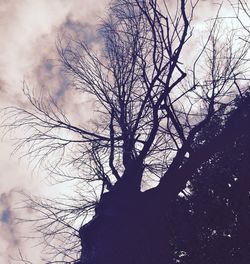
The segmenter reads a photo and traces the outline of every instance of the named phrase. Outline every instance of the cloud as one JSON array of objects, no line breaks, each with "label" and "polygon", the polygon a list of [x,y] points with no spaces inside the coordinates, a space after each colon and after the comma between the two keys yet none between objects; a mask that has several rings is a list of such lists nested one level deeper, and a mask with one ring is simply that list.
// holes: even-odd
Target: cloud
[{"label": "cloud", "polygon": [[[64,32],[70,32],[81,36],[91,41],[97,22],[97,18],[102,16],[104,7],[108,1],[90,0],[76,0],[72,1],[64,0],[26,0],[18,1],[12,0],[6,1],[0,0],[0,50],[0,108],[12,105],[26,106],[27,102],[22,92],[24,79],[30,87],[39,90],[49,91],[59,101],[64,105],[69,113],[82,111],[83,107],[82,102],[86,100],[76,95],[68,88],[67,81],[59,66],[55,43],[58,36]],[[30,228],[26,225],[17,225],[16,217],[20,216],[31,217],[34,212],[16,210],[16,204],[20,202],[20,197],[16,191],[21,189],[33,194],[57,195],[55,194],[63,190],[53,187],[53,192],[42,182],[45,172],[33,175],[28,160],[19,161],[16,156],[10,158],[14,142],[5,137],[4,142],[0,142],[0,247],[0,263],[8,263],[9,259],[18,254],[19,247],[34,263],[41,263],[41,248],[32,248],[34,241],[22,239],[22,235],[30,235]],[[70,104],[71,99],[78,99],[75,105]],[[82,114],[75,116],[78,120]]]},{"label": "cloud", "polygon": [[11,191],[3,193],[1,193],[0,198],[0,234],[1,240],[0,245],[1,243],[0,250],[0,260],[2,259],[1,258],[5,261],[9,259],[10,256],[13,252],[16,249],[20,246],[20,242],[18,236],[18,231],[17,227],[15,223],[15,214],[13,210],[12,209],[12,205],[14,198],[14,194],[12,189]]},{"label": "cloud", "polygon": [[[13,1],[2,1],[1,6],[1,11],[0,31],[1,41],[0,46],[1,50],[0,59],[1,78],[5,83],[5,85],[8,89],[8,96],[4,99],[9,99],[11,103],[15,103],[15,101],[10,99],[11,95],[16,94],[22,95],[22,82],[25,77],[30,75],[30,73],[40,60],[40,57],[44,55],[45,51],[49,50],[51,46],[54,46],[54,40],[56,27],[61,24],[69,10],[69,6],[66,2],[57,0],[51,1],[46,0],[40,1],[25,0],[21,2]],[[38,44],[42,39],[46,39],[46,43],[43,48],[38,50],[39,45]],[[57,9],[57,12],[52,11]]]},{"label": "cloud", "polygon": [[58,33],[64,26],[66,30],[70,28],[74,31],[79,31],[82,24],[88,23],[89,25],[97,23],[97,17],[103,13],[103,8],[108,1],[103,1],[91,0],[77,0],[73,1],[57,0],[49,1],[51,0],[23,0],[22,2],[13,0],[7,1],[1,1],[0,32],[1,40],[0,47],[1,51],[0,58],[0,62],[1,78],[9,89],[8,98],[10,101],[10,95],[14,93],[21,94],[22,82],[24,78],[36,82],[36,78],[33,74],[33,70],[38,67],[45,57],[48,59],[54,59],[56,54],[55,43]]},{"label": "cloud", "polygon": [[[24,196],[21,194],[21,189],[15,188],[8,191],[0,193],[0,259],[0,263],[17,263],[14,261],[20,261],[21,256],[20,252],[24,258],[33,262],[34,263],[40,263],[41,257],[42,248],[38,246],[34,246],[40,242],[36,238],[38,234],[32,233],[32,226],[28,222],[24,222],[19,219],[32,219],[35,215],[34,211],[28,208],[24,208]],[[22,190],[23,191],[28,191],[26,190]],[[29,250],[32,248],[32,251]]]}]

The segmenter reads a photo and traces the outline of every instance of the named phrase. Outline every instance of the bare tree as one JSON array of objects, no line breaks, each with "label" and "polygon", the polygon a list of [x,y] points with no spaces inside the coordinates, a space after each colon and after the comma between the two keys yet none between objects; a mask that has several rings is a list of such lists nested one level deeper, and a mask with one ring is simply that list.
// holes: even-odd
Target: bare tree
[{"label": "bare tree", "polygon": [[[24,128],[27,133],[16,148],[24,146],[28,154],[41,164],[46,164],[51,174],[58,180],[78,180],[83,187],[79,192],[84,203],[74,204],[69,208],[63,204],[54,207],[51,202],[34,204],[34,199],[31,208],[37,208],[51,224],[47,226],[42,222],[39,229],[44,235],[47,245],[53,245],[49,240],[71,228],[75,237],[77,223],[89,209],[95,208],[95,218],[81,229],[80,234],[83,249],[80,263],[165,263],[170,260],[163,245],[167,240],[167,233],[163,223],[171,212],[171,205],[185,188],[188,181],[201,165],[217,152],[223,150],[224,146],[235,139],[240,131],[248,129],[243,113],[249,104],[248,98],[235,110],[234,99],[238,96],[243,98],[247,90],[248,72],[247,55],[249,48],[247,37],[239,38],[239,31],[226,28],[220,16],[220,5],[216,16],[210,22],[210,27],[203,39],[199,52],[190,52],[195,42],[192,37],[195,26],[192,22],[199,1],[191,1],[180,0],[170,4],[163,0],[118,0],[111,3],[108,16],[104,21],[99,30],[101,49],[95,50],[81,40],[72,40],[66,43],[58,41],[58,50],[64,70],[72,78],[72,82],[79,92],[93,100],[95,107],[95,116],[91,125],[81,126],[73,125],[53,100],[44,102],[28,93],[28,98],[33,108],[29,110],[18,108],[9,108],[4,122],[8,129]],[[213,138],[197,140],[199,134],[209,128],[208,124],[218,115],[224,115],[224,124],[216,130]],[[55,249],[69,258],[77,245],[71,242],[67,252],[55,244]],[[75,174],[68,174],[62,166],[75,170]],[[157,242],[157,250],[151,245]],[[87,191],[91,194],[93,198],[88,198]]]}]

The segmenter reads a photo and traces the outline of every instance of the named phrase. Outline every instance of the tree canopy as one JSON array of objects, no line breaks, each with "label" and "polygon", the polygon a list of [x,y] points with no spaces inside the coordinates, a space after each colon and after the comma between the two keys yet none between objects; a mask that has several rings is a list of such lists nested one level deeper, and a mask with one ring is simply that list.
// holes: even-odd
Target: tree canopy
[{"label": "tree canopy", "polygon": [[[248,143],[249,125],[248,64],[249,40],[248,27],[242,24],[237,9],[248,14],[246,3],[239,1],[237,6],[230,6],[235,12],[233,20],[238,25],[228,28],[220,14],[221,4],[203,36],[203,44],[198,48],[195,32],[196,24],[194,20],[199,1],[178,0],[170,4],[164,0],[117,0],[110,3],[108,15],[98,30],[99,47],[80,39],[58,41],[58,51],[63,68],[79,93],[93,101],[94,113],[92,121],[82,126],[72,124],[63,111],[52,99],[45,101],[27,92],[27,96],[32,106],[32,110],[15,107],[8,108],[5,123],[9,130],[23,129],[27,132],[16,148],[25,146],[27,153],[49,168],[50,174],[60,181],[76,179],[79,183],[79,199],[73,199],[73,206],[63,202],[55,204],[32,201],[32,207],[38,209],[51,224],[46,228],[43,216],[39,229],[51,244],[55,234],[66,234],[62,244],[53,244],[52,249],[62,254],[69,263],[74,261],[73,255],[79,253],[78,242],[68,238],[78,236],[76,223],[95,208],[95,216],[91,222],[81,228],[82,253],[79,261],[84,264],[113,263],[174,263],[180,262],[180,256],[187,262],[211,260],[211,252],[230,235],[240,244],[239,238],[246,226],[238,202],[247,207],[249,191],[244,189],[244,202],[239,201],[233,194],[240,190],[241,180],[247,178]],[[217,209],[225,219],[225,226],[220,226],[216,217]],[[231,256],[237,256],[237,247],[227,244]],[[174,219],[181,221],[180,225],[165,224]],[[186,199],[180,197],[180,193],[186,197],[187,183],[191,192]],[[201,252],[193,252],[198,240]],[[65,172],[64,167],[77,173],[72,175]],[[173,248],[179,255],[174,259],[171,252]],[[169,230],[170,225],[175,230],[174,238]],[[167,250],[167,244],[174,245]],[[63,248],[66,239],[69,243]],[[194,44],[197,50],[191,50]]]}]

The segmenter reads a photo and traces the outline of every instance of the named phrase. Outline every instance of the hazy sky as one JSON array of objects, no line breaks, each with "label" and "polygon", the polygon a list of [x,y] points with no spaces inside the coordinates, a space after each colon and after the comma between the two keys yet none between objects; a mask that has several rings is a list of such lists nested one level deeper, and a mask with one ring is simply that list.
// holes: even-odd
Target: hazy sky
[{"label": "hazy sky", "polygon": [[[59,35],[63,35],[64,32],[79,32],[86,38],[91,37],[97,23],[100,23],[100,17],[102,17],[108,0],[0,0],[0,107],[4,107],[12,105],[26,106],[27,102],[22,92],[23,82],[25,80],[31,88],[42,89],[46,89],[63,104],[68,113],[72,115],[73,119],[77,120],[77,113],[82,112],[82,108],[86,109],[86,103],[82,97],[75,95],[74,91],[67,89],[65,81],[60,74],[56,53],[55,43]],[[32,174],[27,160],[18,161],[17,156],[9,157],[13,149],[11,141],[6,138],[0,144],[0,263],[7,264],[10,256],[14,257],[14,253],[19,248],[23,250],[30,258],[35,263],[39,264],[39,249],[32,249],[32,255],[30,252],[30,246],[29,242],[20,239],[20,227],[14,224],[19,196],[15,194],[15,190],[24,190],[36,194],[45,194],[50,192],[43,181],[42,171],[40,177],[37,173]],[[212,14],[216,9],[216,5],[211,5],[212,1],[201,1],[199,15],[195,18],[198,22],[204,15]],[[27,216],[30,212],[26,210]]]},{"label": "hazy sky", "polygon": [[[31,88],[42,89],[48,89],[51,94],[58,97],[67,104],[64,99],[66,92],[68,99],[71,95],[71,91],[64,91],[66,86],[60,77],[55,45],[57,38],[65,32],[76,31],[82,30],[84,34],[88,37],[96,24],[100,22],[100,18],[103,14],[107,1],[102,0],[5,0],[0,0],[0,84],[0,107],[14,105],[25,106],[27,102],[22,92],[23,82],[25,80]],[[40,263],[36,253],[40,251],[32,248],[32,255],[29,250],[25,252],[25,248],[31,247],[28,242],[20,239],[19,226],[14,225],[14,219],[17,213],[15,209],[18,205],[18,197],[14,192],[18,190],[24,190],[35,194],[39,194],[48,191],[42,177],[36,173],[32,174],[26,159],[19,161],[17,156],[9,157],[13,149],[11,141],[5,138],[0,144],[0,263],[7,264],[10,256],[14,256],[14,252],[18,248],[22,249],[30,258],[35,263]],[[68,105],[68,111],[73,113],[82,107],[83,99],[77,99],[75,105]]]}]

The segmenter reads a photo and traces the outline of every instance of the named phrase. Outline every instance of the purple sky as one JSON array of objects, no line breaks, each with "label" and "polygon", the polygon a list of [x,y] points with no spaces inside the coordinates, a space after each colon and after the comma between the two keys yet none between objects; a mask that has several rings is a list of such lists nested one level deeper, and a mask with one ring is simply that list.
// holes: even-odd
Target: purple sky
[{"label": "purple sky", "polygon": [[[0,0],[0,35],[1,39],[0,46],[0,108],[12,105],[26,106],[27,102],[22,92],[23,83],[24,79],[31,88],[47,90],[62,104],[65,110],[76,123],[80,119],[84,121],[84,117],[76,114],[89,107],[84,98],[79,96],[75,91],[68,89],[65,81],[60,74],[57,59],[55,44],[58,36],[64,32],[81,33],[86,39],[91,37],[104,12],[108,0],[19,0]],[[39,263],[39,248],[32,249],[32,255],[30,252],[31,242],[20,238],[21,233],[27,232],[27,227],[15,226],[15,217],[19,212],[14,209],[18,206],[19,196],[15,194],[15,190],[24,190],[37,195],[51,195],[55,193],[55,188],[51,191],[44,181],[44,172],[32,173],[27,159],[18,160],[18,155],[10,156],[13,149],[11,140],[7,137],[0,142],[0,263],[8,263],[9,256],[14,256],[19,248],[35,263]],[[208,1],[201,0],[198,14],[195,18],[200,31],[204,25],[200,22],[204,15],[212,17],[217,6]],[[229,9],[224,9],[224,14],[229,14]],[[32,213],[26,210],[26,216]],[[61,189],[57,187],[57,194]],[[89,112],[85,111],[85,116]]]}]

